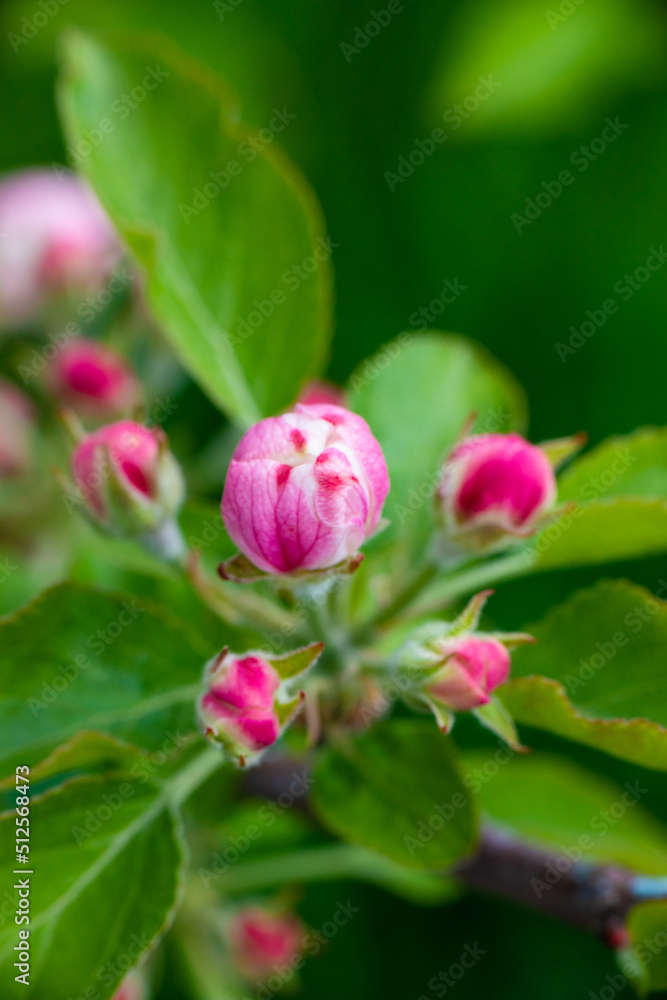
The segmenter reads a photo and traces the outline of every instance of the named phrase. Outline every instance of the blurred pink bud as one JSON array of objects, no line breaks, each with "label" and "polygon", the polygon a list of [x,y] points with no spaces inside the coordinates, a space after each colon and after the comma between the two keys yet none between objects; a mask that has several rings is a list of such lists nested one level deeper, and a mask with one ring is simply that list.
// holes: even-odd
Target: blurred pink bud
[{"label": "blurred pink bud", "polygon": [[254,653],[236,656],[224,650],[210,666],[207,678],[207,690],[201,699],[199,709],[200,719],[207,735],[222,743],[235,756],[243,757],[262,751],[274,743],[280,737],[281,727],[275,704],[276,694],[281,683],[280,675],[270,663]]},{"label": "blurred pink bud", "polygon": [[145,1000],[148,996],[148,991],[145,978],[140,972],[132,971],[124,978],[115,994],[113,995],[112,1000]]},{"label": "blurred pink bud", "polygon": [[556,497],[556,483],[552,466],[544,452],[517,434],[484,434],[464,439],[450,454],[444,466],[437,498],[449,535],[462,546],[478,551],[503,547],[515,538],[528,536],[536,530],[543,515],[552,507]]},{"label": "blurred pink bud", "polygon": [[76,489],[76,498],[85,505],[89,514],[102,526],[114,533],[132,535],[152,530],[175,514],[183,501],[184,487],[180,468],[169,450],[165,433],[159,429],[151,429],[130,421],[120,421],[101,428],[83,438],[72,452],[71,467]]},{"label": "blurred pink bud", "polygon": [[389,477],[381,448],[363,418],[341,407],[329,404],[311,405],[297,404],[294,411],[263,420],[248,430],[237,447],[228,471],[222,502],[222,515],[229,535],[247,559],[266,573],[278,574],[325,569],[347,560],[376,529],[389,487]]},{"label": "blurred pink bud", "polygon": [[73,338],[67,342],[50,364],[47,376],[48,385],[53,395],[63,404],[79,412],[102,417],[128,411],[139,403],[141,394],[139,382],[127,363],[118,355],[107,347],[93,340],[82,338]]},{"label": "blurred pink bud", "polygon": [[26,395],[9,382],[0,381],[0,478],[10,477],[22,473],[29,467],[31,458],[30,438],[35,416],[32,404]]},{"label": "blurred pink bud", "polygon": [[297,403],[307,405],[331,404],[343,407],[346,407],[346,394],[343,389],[331,383],[319,380],[310,380],[303,388],[298,398]]},{"label": "blurred pink bud", "polygon": [[259,907],[247,907],[237,913],[233,919],[229,931],[230,941],[235,960],[242,973],[249,978],[266,979],[285,965],[289,965],[302,954],[304,931],[302,923],[295,915],[276,914]]},{"label": "blurred pink bud", "polygon": [[0,182],[0,318],[6,323],[22,323],[36,318],[51,295],[69,291],[79,295],[94,292],[103,286],[121,255],[120,245],[108,219],[92,191],[83,181],[70,174],[58,176],[51,170],[38,168],[11,174]]},{"label": "blurred pink bud", "polygon": [[457,711],[473,709],[488,703],[493,690],[507,679],[510,669],[510,654],[502,642],[490,637],[463,636],[446,641],[444,648],[444,663],[430,678],[424,689],[433,700],[447,709]]}]

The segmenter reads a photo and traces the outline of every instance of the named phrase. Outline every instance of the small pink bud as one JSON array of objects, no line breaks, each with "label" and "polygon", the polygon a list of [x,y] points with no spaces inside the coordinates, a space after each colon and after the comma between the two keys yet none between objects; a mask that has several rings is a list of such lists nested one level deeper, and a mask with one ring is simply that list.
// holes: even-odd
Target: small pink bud
[{"label": "small pink bud", "polygon": [[331,404],[342,407],[346,407],[346,392],[341,388],[331,383],[319,380],[311,380],[303,388],[298,398],[297,403],[307,405]]},{"label": "small pink bud", "polygon": [[492,637],[462,636],[445,641],[443,645],[443,664],[430,678],[423,690],[437,703],[453,711],[469,710],[488,704],[491,692],[508,678],[510,667],[510,654],[501,642]]},{"label": "small pink bud", "polygon": [[477,551],[486,551],[503,547],[514,539],[531,535],[556,499],[556,486],[553,468],[543,451],[516,434],[483,434],[464,439],[450,454],[444,466],[436,500],[450,537],[464,547]]},{"label": "small pink bud", "polygon": [[263,420],[248,430],[237,447],[228,472],[222,502],[222,515],[230,537],[249,561],[266,573],[279,574],[326,569],[351,558],[377,527],[389,486],[387,467],[379,444],[361,417],[341,407],[329,404],[311,405],[297,404],[293,412]]},{"label": "small pink bud", "polygon": [[242,973],[249,978],[263,980],[300,956],[303,949],[304,928],[300,920],[294,915],[277,914],[261,908],[249,906],[238,912],[233,919],[229,931],[230,942],[236,963]]},{"label": "small pink bud", "polygon": [[235,756],[244,758],[262,751],[276,742],[280,735],[281,725],[275,706],[276,694],[281,683],[280,675],[268,661],[253,653],[236,656],[225,650],[210,666],[207,679],[208,687],[200,702],[199,711],[201,721],[207,735],[220,742]]},{"label": "small pink bud", "polygon": [[83,502],[88,512],[99,525],[114,534],[135,535],[150,531],[174,516],[183,501],[184,487],[180,468],[168,448],[166,437],[160,429],[151,429],[130,421],[120,421],[101,428],[83,438],[72,453],[71,466],[76,489],[76,499]]},{"label": "small pink bud", "polygon": [[136,971],[132,971],[124,978],[115,994],[113,996],[112,1000],[145,1000],[148,996],[148,991],[145,977],[140,973]]},{"label": "small pink bud", "polygon": [[107,347],[93,340],[82,338],[73,338],[63,347],[53,360],[48,370],[47,381],[52,394],[64,405],[82,413],[103,417],[130,410],[139,403],[141,394],[139,383],[133,372],[122,358]]},{"label": "small pink bud", "polygon": [[30,449],[30,437],[34,419],[34,409],[28,397],[9,382],[0,381],[0,478],[8,478],[22,473],[29,467],[31,458]]},{"label": "small pink bud", "polygon": [[121,255],[120,245],[109,221],[93,192],[83,181],[68,173],[59,177],[49,169],[32,169],[9,175],[0,183],[0,317],[4,323],[22,323],[36,319],[51,296],[67,292],[89,294],[102,288]]}]

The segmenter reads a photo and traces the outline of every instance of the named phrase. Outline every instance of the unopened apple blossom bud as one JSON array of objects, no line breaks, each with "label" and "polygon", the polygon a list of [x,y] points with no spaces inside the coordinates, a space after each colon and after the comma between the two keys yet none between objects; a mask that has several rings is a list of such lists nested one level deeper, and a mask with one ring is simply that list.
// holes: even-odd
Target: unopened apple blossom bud
[{"label": "unopened apple blossom bud", "polygon": [[518,434],[481,434],[466,438],[454,448],[444,465],[436,497],[437,508],[449,537],[463,547],[479,553],[503,548],[515,540],[532,535],[556,500],[556,483],[552,465],[543,450],[531,444]]},{"label": "unopened apple blossom bud", "polygon": [[31,465],[31,435],[35,417],[33,405],[26,395],[9,382],[0,381],[0,480],[21,474]]},{"label": "unopened apple blossom bud", "polygon": [[92,191],[85,182],[70,174],[58,176],[50,170],[37,168],[13,173],[0,181],[0,319],[3,324],[22,324],[37,319],[51,298],[66,293],[84,295],[101,290],[121,255],[120,245],[110,222]]},{"label": "unopened apple blossom bud", "polygon": [[390,483],[382,449],[362,417],[334,404],[305,405],[297,404],[293,411],[261,421],[248,430],[237,447],[230,464],[222,500],[222,516],[231,539],[253,566],[268,574],[288,574],[322,570],[341,564],[357,554],[360,546],[377,528]]},{"label": "unopened apple blossom bud", "polygon": [[237,966],[244,976],[250,979],[266,980],[299,957],[303,948],[304,926],[295,914],[275,913],[257,906],[248,906],[236,913],[229,927],[229,937],[232,954]]},{"label": "unopened apple blossom bud", "polygon": [[282,656],[269,656],[260,652],[251,651],[238,655],[232,653],[226,648],[206,666],[204,674],[204,691],[198,703],[199,720],[204,733],[212,741],[220,745],[227,756],[241,766],[256,763],[263,752],[278,740],[301,706],[305,696],[303,690],[297,690],[297,683],[305,672],[313,665],[323,648],[321,642]]},{"label": "unopened apple blossom bud", "polygon": [[492,692],[508,678],[510,670],[510,655],[506,647],[495,638],[470,635],[457,637],[443,643],[442,653],[443,663],[424,686],[424,691],[435,701],[447,709],[455,711],[469,710],[489,703]]},{"label": "unopened apple blossom bud", "polygon": [[132,970],[123,980],[111,1000],[147,1000],[148,996],[148,986],[145,977],[139,972]]},{"label": "unopened apple blossom bud", "polygon": [[132,537],[145,535],[172,521],[184,498],[184,485],[181,470],[169,449],[166,436],[161,429],[152,429],[131,421],[124,420],[105,426],[82,438],[72,452],[71,467],[76,490],[72,500],[81,503],[90,517],[102,528],[112,534]]},{"label": "unopened apple blossom bud", "polygon": [[53,396],[63,405],[85,415],[107,417],[129,411],[140,403],[141,391],[138,380],[126,362],[112,350],[94,340],[76,337],[69,340],[57,354],[49,365],[46,378],[48,388]]}]

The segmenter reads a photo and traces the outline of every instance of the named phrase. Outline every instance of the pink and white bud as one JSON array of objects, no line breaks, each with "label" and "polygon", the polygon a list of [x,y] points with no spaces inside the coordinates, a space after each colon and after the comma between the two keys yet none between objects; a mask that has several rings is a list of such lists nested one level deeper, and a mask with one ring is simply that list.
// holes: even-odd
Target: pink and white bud
[{"label": "pink and white bud", "polygon": [[253,653],[237,656],[225,651],[212,663],[208,677],[208,687],[199,704],[199,713],[206,735],[221,743],[235,756],[244,758],[262,751],[276,742],[281,732],[281,724],[275,707],[276,695],[281,683],[280,675],[268,661]]},{"label": "pink and white bud", "polygon": [[71,174],[58,176],[50,170],[37,168],[11,174],[0,182],[0,318],[4,324],[20,324],[36,319],[51,297],[66,293],[78,295],[89,294],[102,288],[121,255],[120,245],[109,220],[91,189],[82,180]]},{"label": "pink and white bud", "polygon": [[423,688],[430,698],[447,709],[454,711],[468,710],[480,707],[489,703],[491,693],[508,678],[510,670],[510,655],[506,647],[495,638],[470,635],[447,640],[443,646],[444,663],[430,678]]},{"label": "pink and white bud", "polygon": [[523,538],[533,533],[556,500],[556,482],[552,465],[544,452],[517,434],[482,434],[464,439],[450,454],[444,465],[436,501],[449,536],[463,547],[480,552],[502,548],[517,538]]},{"label": "pink and white bud", "polygon": [[219,744],[229,758],[241,766],[256,763],[264,751],[276,742],[301,708],[306,694],[298,688],[302,677],[313,666],[323,649],[323,643],[313,644],[280,656],[273,656],[253,651],[238,655],[232,653],[226,648],[206,666],[204,673],[204,691],[198,703],[198,715],[204,734],[214,742]]},{"label": "pink and white bud", "polygon": [[180,507],[184,497],[184,485],[180,467],[169,450],[166,436],[161,429],[151,429],[135,422],[124,420],[103,427],[86,436],[78,443],[71,456],[71,466],[76,492],[73,502],[83,503],[87,512],[99,526],[113,534],[133,536],[150,532],[172,519]]},{"label": "pink and white bud", "polygon": [[112,350],[94,340],[83,338],[73,338],[67,342],[52,361],[47,372],[47,384],[51,393],[61,404],[81,413],[93,416],[107,417],[128,411],[139,404],[141,396],[140,384],[128,364]]},{"label": "pink and white bud", "polygon": [[364,541],[376,530],[390,483],[382,449],[362,417],[332,404],[309,405],[297,404],[293,411],[261,421],[248,430],[235,450],[229,469],[222,500],[222,516],[230,537],[249,561],[265,573],[280,574],[322,570],[342,563],[355,555]]},{"label": "pink and white bud", "polygon": [[132,971],[124,978],[115,994],[113,996],[112,1000],[147,1000],[148,996],[148,988],[145,977],[141,973],[136,971]]},{"label": "pink and white bud", "polygon": [[34,408],[26,395],[9,382],[0,381],[0,479],[18,475],[27,470],[31,461],[31,435],[35,419]]},{"label": "pink and white bud", "polygon": [[246,978],[263,980],[291,963],[301,955],[303,948],[304,926],[295,914],[277,914],[256,906],[249,906],[239,911],[233,918],[229,928],[229,937],[231,949],[237,966]]}]

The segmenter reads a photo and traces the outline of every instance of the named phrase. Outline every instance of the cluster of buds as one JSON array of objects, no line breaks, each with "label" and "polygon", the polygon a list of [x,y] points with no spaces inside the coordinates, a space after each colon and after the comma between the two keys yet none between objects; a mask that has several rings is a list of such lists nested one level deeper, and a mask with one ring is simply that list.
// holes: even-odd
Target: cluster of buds
[{"label": "cluster of buds", "polygon": [[305,674],[316,661],[323,649],[323,643],[316,643],[279,657],[252,651],[239,655],[232,654],[226,647],[206,666],[204,674],[204,691],[199,702],[199,719],[204,734],[220,746],[227,757],[242,767],[257,763],[265,750],[276,742],[296,715],[306,695],[299,685]]},{"label": "cluster of buds", "polygon": [[12,174],[0,183],[0,291],[0,321],[5,325],[22,325],[37,320],[51,301],[65,294],[80,296],[102,289],[121,256],[121,248],[110,222],[90,188],[73,174],[59,176],[47,169],[33,169]]},{"label": "cluster of buds", "polygon": [[290,978],[300,958],[303,947],[304,926],[295,914],[278,913],[259,906],[246,906],[235,914],[230,923],[228,934],[231,951],[235,964],[245,978],[264,982],[274,974],[284,979],[283,974],[286,968],[291,969]]},{"label": "cluster of buds", "polygon": [[71,409],[84,416],[103,419],[130,412],[139,405],[141,398],[141,386],[135,374],[121,357],[106,346],[88,338],[76,337],[69,340],[52,360],[46,372],[46,387],[60,405]]},{"label": "cluster of buds", "polygon": [[69,496],[73,505],[82,505],[90,519],[106,533],[148,540],[161,532],[164,539],[184,499],[184,483],[180,467],[169,449],[166,436],[160,428],[149,428],[128,420],[110,424],[84,436],[77,444],[71,456],[71,469],[76,491]]},{"label": "cluster of buds", "polygon": [[419,628],[398,654],[398,668],[408,671],[412,681],[406,700],[413,704],[425,706],[433,713],[441,730],[447,734],[453,726],[456,712],[471,710],[481,722],[515,748],[520,747],[512,721],[493,692],[508,679],[511,665],[510,650],[517,646],[535,641],[532,636],[522,633],[478,632],[479,619],[484,605],[492,591],[484,591],[474,596],[459,617],[452,622],[429,622]]},{"label": "cluster of buds", "polygon": [[437,513],[448,538],[465,549],[480,553],[496,551],[534,533],[552,510],[556,497],[556,481],[548,450],[531,444],[518,434],[482,434],[464,438],[451,452],[443,467],[436,498]]},{"label": "cluster of buds", "polygon": [[31,402],[22,392],[9,382],[0,381],[0,480],[18,475],[26,471],[31,462],[31,437],[34,420],[34,409]]},{"label": "cluster of buds", "polygon": [[[227,531],[247,562],[260,573],[275,575],[309,574],[336,567],[352,569],[359,561],[358,551],[362,543],[377,530],[390,483],[382,450],[363,418],[335,404],[297,405],[291,412],[259,422],[247,431],[235,450],[226,479],[222,502],[222,515]],[[223,566],[223,576],[240,579],[238,558]]]}]

